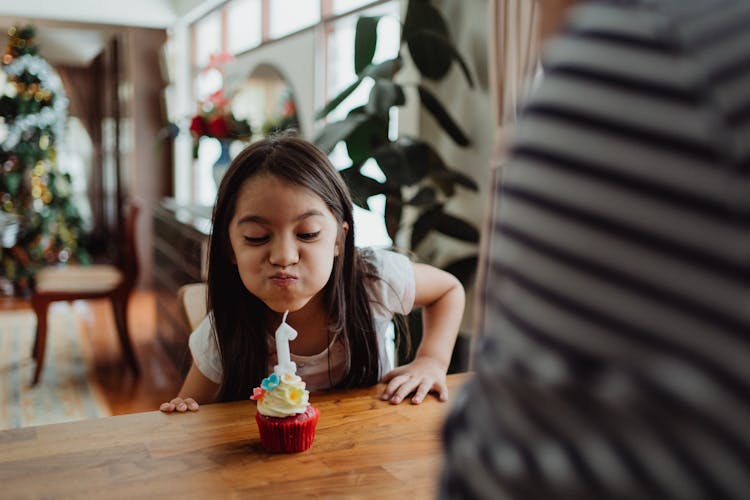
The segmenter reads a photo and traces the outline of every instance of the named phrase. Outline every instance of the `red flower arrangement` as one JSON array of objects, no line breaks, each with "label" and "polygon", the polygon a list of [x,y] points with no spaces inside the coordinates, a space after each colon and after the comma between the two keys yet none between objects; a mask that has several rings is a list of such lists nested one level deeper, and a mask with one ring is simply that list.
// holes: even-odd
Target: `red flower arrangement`
[{"label": "red flower arrangement", "polygon": [[252,134],[251,126],[247,121],[239,120],[228,110],[228,102],[223,95],[223,91],[219,90],[210,96],[206,102],[200,106],[200,110],[191,120],[189,129],[193,138],[194,150],[194,156],[197,157],[198,142],[201,137],[210,137],[222,140],[249,140]]}]

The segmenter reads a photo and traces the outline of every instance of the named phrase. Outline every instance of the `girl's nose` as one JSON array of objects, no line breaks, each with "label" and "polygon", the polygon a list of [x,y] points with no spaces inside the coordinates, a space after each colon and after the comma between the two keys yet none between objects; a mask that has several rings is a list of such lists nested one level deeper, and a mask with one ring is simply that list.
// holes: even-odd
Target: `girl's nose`
[{"label": "girl's nose", "polygon": [[299,257],[297,243],[294,238],[280,237],[274,239],[271,245],[269,258],[269,262],[273,265],[278,266],[285,267],[298,263]]}]

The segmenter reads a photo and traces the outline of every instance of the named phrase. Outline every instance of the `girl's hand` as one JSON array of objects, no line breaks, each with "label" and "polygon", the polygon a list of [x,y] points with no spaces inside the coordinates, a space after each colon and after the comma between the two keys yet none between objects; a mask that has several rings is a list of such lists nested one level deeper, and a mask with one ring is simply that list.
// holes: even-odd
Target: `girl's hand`
[{"label": "girl's hand", "polygon": [[447,401],[448,397],[446,374],[464,310],[464,290],[460,283],[454,276],[447,272],[428,265],[413,263],[415,282],[414,307],[422,306],[422,338],[414,360],[409,364],[396,368],[384,376],[382,381],[388,383],[381,397],[397,405],[413,392],[411,404],[420,404],[429,392],[436,392],[439,401]]},{"label": "girl's hand", "polygon": [[[196,411],[200,408],[196,400],[200,401],[204,404],[212,403],[216,401],[219,388],[219,385],[206,378],[193,362],[177,397],[168,402],[162,403],[159,408],[161,412],[170,413],[175,411],[179,412]],[[193,397],[187,397],[188,394]]]},{"label": "girl's hand", "polygon": [[448,400],[448,391],[446,381],[446,370],[440,362],[427,356],[419,356],[409,364],[398,367],[385,375],[380,382],[388,383],[381,397],[382,400],[389,400],[393,404],[400,404],[410,393],[415,392],[411,400],[411,404],[420,404],[429,392],[436,392],[439,400],[444,402]]},{"label": "girl's hand", "polygon": [[170,401],[161,404],[159,409],[163,412],[170,413],[175,411],[180,412],[193,411],[197,411],[199,407],[198,403],[192,398],[184,398],[176,397]]}]

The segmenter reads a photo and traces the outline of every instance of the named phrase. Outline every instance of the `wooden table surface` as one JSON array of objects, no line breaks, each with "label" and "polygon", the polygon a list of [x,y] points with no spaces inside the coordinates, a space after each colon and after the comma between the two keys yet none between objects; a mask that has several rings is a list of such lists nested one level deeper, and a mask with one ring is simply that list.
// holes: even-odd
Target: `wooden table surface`
[{"label": "wooden table surface", "polygon": [[[255,419],[255,403],[251,401],[204,405],[198,412],[185,414],[166,414],[156,411],[77,422],[0,431],[0,498],[135,498],[169,496],[208,498],[297,498],[301,497],[394,498],[434,498],[441,464],[441,425],[451,403],[439,403],[432,394],[420,405],[392,405],[377,398],[383,386],[373,388],[311,394],[311,402],[322,411],[312,449],[298,454],[269,454],[262,449]],[[447,377],[452,399],[468,377],[467,373]]]}]

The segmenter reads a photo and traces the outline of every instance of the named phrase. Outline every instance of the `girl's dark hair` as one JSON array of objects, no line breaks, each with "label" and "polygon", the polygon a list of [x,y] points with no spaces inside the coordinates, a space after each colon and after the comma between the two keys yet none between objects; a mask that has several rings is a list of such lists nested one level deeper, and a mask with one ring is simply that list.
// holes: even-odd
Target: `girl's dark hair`
[{"label": "girl's dark hair", "polygon": [[266,305],[246,289],[231,258],[232,252],[229,236],[229,226],[234,214],[239,190],[246,180],[261,174],[270,174],[290,183],[309,189],[321,198],[341,225],[345,221],[350,227],[344,238],[344,251],[335,258],[331,275],[323,291],[324,303],[327,310],[329,335],[343,335],[349,351],[349,370],[338,386],[345,387],[373,385],[377,382],[380,369],[377,344],[365,281],[374,277],[376,273],[355,248],[352,203],[347,187],[324,153],[302,138],[282,135],[255,142],[243,150],[231,163],[220,184],[213,213],[213,229],[210,241],[208,269],[208,308],[213,311],[212,325],[219,349],[224,374],[219,395],[221,401],[247,399],[253,387],[259,385],[268,370],[268,351],[267,336],[270,330],[266,322]]}]

